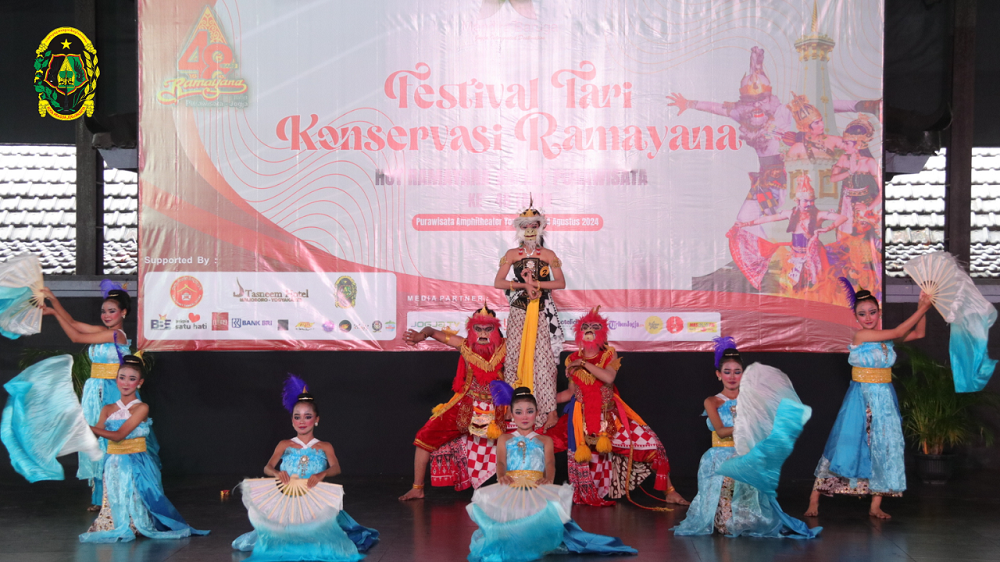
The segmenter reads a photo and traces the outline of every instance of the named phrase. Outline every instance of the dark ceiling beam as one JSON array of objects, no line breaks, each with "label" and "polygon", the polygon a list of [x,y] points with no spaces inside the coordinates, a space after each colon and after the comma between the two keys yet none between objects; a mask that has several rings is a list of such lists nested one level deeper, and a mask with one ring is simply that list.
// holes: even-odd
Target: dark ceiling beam
[{"label": "dark ceiling beam", "polygon": [[[99,153],[92,145],[93,133],[86,128],[85,118],[78,118],[75,123],[76,165],[76,275],[100,275],[104,273],[103,263],[104,229],[104,185],[103,162]],[[96,44],[97,40],[97,22],[96,0],[74,0],[75,26]],[[95,94],[95,107],[100,107],[100,87]]]},{"label": "dark ceiling beam", "polygon": [[947,251],[953,254],[968,269],[971,251],[971,185],[973,137],[974,132],[975,68],[975,32],[977,0],[954,0],[954,16],[952,62],[952,108],[953,117],[947,154],[946,174],[945,221],[945,242]]}]

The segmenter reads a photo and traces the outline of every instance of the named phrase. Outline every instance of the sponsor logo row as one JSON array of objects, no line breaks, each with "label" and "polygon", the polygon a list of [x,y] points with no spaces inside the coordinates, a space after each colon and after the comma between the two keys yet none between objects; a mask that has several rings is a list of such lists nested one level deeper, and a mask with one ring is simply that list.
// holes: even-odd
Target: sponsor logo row
[{"label": "sponsor logo row", "polygon": [[208,330],[210,325],[211,331],[226,331],[252,327],[274,329],[278,331],[311,331],[318,328],[327,333],[337,330],[346,333],[356,330],[369,330],[373,333],[386,332],[395,332],[396,324],[394,320],[382,321],[376,320],[366,325],[357,325],[345,319],[338,322],[327,320],[321,323],[314,321],[301,321],[293,324],[287,319],[275,319],[271,320],[255,319],[246,319],[232,316],[227,312],[212,312],[210,323],[202,320],[202,316],[193,312],[188,314],[186,318],[170,318],[166,315],[158,315],[158,319],[151,319],[149,329],[158,331],[173,330]]}]

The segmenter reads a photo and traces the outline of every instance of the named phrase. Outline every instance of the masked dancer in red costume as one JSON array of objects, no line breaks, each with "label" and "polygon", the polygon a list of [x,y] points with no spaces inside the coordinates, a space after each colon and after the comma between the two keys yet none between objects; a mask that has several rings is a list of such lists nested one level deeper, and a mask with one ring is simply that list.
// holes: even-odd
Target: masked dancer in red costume
[{"label": "masked dancer in red costume", "polygon": [[569,440],[568,455],[569,480],[574,489],[573,503],[596,506],[611,506],[616,502],[602,499],[609,495],[614,498],[625,496],[655,470],[656,474],[654,489],[665,492],[667,503],[686,505],[690,504],[672,487],[669,476],[669,463],[662,443],[645,422],[622,401],[614,384],[621,361],[614,348],[608,344],[608,323],[596,307],[574,325],[577,350],[566,359],[566,372],[569,379],[569,388],[558,395],[559,402],[569,402],[567,407]]},{"label": "masked dancer in red costume", "polygon": [[500,323],[493,311],[484,306],[468,319],[466,338],[428,327],[418,332],[409,329],[404,335],[404,340],[412,346],[430,337],[459,350],[461,356],[453,385],[454,395],[449,401],[434,408],[432,416],[417,433],[415,439],[414,482],[411,490],[398,499],[405,500],[423,498],[427,463],[432,460],[432,486],[454,486],[457,491],[472,486],[476,488],[496,472],[495,441],[503,432],[494,418],[504,421],[513,390],[503,382],[503,368],[507,350],[506,343],[500,330]]},{"label": "masked dancer in red costume", "polygon": [[[543,236],[547,221],[542,213],[530,206],[513,222],[517,233],[518,247],[508,250],[501,259],[494,286],[504,290],[510,304],[510,312],[507,322],[510,355],[504,369],[505,381],[514,388],[523,386],[529,388],[537,401],[539,415],[536,422],[541,434],[554,426],[558,420],[556,409],[556,383],[558,362],[564,339],[556,307],[551,295],[551,291],[565,288],[566,284],[561,269],[561,262],[553,251],[544,247]],[[514,280],[506,279],[513,267]]]}]

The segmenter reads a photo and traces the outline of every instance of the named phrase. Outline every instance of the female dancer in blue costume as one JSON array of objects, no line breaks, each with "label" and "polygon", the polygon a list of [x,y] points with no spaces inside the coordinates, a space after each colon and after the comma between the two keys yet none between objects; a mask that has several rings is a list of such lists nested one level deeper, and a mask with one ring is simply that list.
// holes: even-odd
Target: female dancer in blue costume
[{"label": "female dancer in blue costume", "polygon": [[126,542],[135,540],[135,530],[150,538],[163,539],[175,539],[208,533],[190,527],[164,494],[158,465],[146,450],[146,440],[150,431],[149,407],[138,399],[137,391],[144,382],[144,366],[140,358],[127,355],[118,370],[116,382],[120,398],[101,409],[99,420],[92,429],[94,435],[107,440],[107,455],[103,477],[107,501],[89,531],[79,536],[81,542],[94,543]]},{"label": "female dancer in blue costume", "polygon": [[[786,376],[778,370],[756,363],[747,368],[745,380],[743,361],[732,338],[716,338],[716,376],[723,384],[722,392],[704,401],[708,427],[712,432],[712,447],[702,456],[698,473],[698,492],[680,525],[674,529],[676,535],[709,535],[715,530],[732,537],[743,535],[776,538],[815,538],[821,528],[810,529],[802,522],[790,517],[782,511],[776,500],[776,489],[780,469],[812,411],[799,401]],[[748,450],[739,451],[736,436],[737,415],[745,418],[741,447]],[[743,385],[750,387],[748,399],[739,414],[737,403]],[[758,437],[756,443],[744,436],[753,434]]]},{"label": "female dancer in blue costume", "polygon": [[883,496],[901,496],[906,487],[902,425],[896,394],[891,383],[892,375],[891,368],[895,362],[894,342],[912,341],[924,337],[927,312],[932,304],[929,296],[921,292],[916,313],[894,329],[878,330],[881,314],[878,300],[867,290],[855,291],[847,279],[841,278],[856,319],[862,329],[854,334],[848,359],[852,369],[852,380],[815,473],[816,479],[805,516],[814,517],[818,515],[820,495],[839,494],[857,496],[872,495],[869,516],[887,520],[891,517],[880,508]]},{"label": "female dancer in blue costume", "polygon": [[[366,551],[378,540],[379,534],[377,530],[361,526],[343,510],[338,510],[335,516],[297,525],[275,526],[255,516],[257,512],[249,502],[245,483],[242,490],[255,530],[240,536],[231,544],[234,549],[254,552],[243,562],[308,560],[323,562],[356,561],[365,557],[360,552]],[[314,438],[314,430],[320,418],[316,402],[301,379],[290,374],[284,388],[283,402],[292,415],[292,424],[298,436],[280,442],[264,469],[265,474],[288,484],[293,475],[308,479],[307,487],[312,488],[327,478],[341,474],[340,465],[331,444]]]},{"label": "female dancer in blue costume", "polygon": [[[44,308],[44,315],[55,316],[61,327],[72,342],[90,344],[88,351],[91,362],[91,375],[84,385],[81,401],[85,419],[89,425],[96,425],[102,408],[116,402],[120,397],[116,384],[117,371],[122,358],[130,353],[130,343],[123,329],[123,323],[131,308],[131,299],[126,291],[111,281],[106,280],[101,283],[104,300],[101,307],[101,319],[103,326],[92,325],[74,320],[48,288],[42,290],[49,305]],[[91,511],[98,511],[103,501],[102,475],[104,458],[94,461],[80,453],[77,478],[91,481],[93,487]],[[158,447],[152,435],[148,442],[149,451],[158,465]],[[106,450],[107,443],[105,439],[99,439],[102,450]]]},{"label": "female dancer in blue costume", "polygon": [[479,528],[473,535],[468,559],[472,562],[525,562],[539,559],[551,552],[564,552],[606,554],[637,554],[636,550],[622,544],[619,539],[585,532],[570,518],[573,490],[568,484],[557,486],[552,484],[555,474],[554,447],[552,438],[535,433],[538,405],[527,387],[520,387],[513,392],[511,410],[516,429],[515,433],[502,435],[497,442],[497,484],[479,488],[466,510]]}]

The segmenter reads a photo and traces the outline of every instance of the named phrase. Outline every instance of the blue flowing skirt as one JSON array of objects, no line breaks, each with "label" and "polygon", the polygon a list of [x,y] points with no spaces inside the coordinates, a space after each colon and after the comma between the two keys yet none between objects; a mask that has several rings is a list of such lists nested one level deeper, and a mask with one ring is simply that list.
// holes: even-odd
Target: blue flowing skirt
[{"label": "blue flowing skirt", "polygon": [[377,530],[362,526],[344,511],[340,511],[335,518],[306,524],[289,526],[282,529],[271,528],[265,524],[255,523],[255,530],[244,534],[233,541],[232,547],[237,550],[254,552],[242,562],[294,561],[349,562],[365,558],[361,552],[365,552],[378,541],[379,534]]},{"label": "blue flowing skirt", "polygon": [[[904,442],[897,398],[892,383],[861,383],[852,381],[826,445],[815,475],[819,478],[843,477],[850,480],[850,487],[855,489],[860,481],[867,481],[869,492],[880,494],[900,494],[906,489],[906,482],[904,462]],[[868,425],[868,413],[869,409],[871,413],[870,432]]]},{"label": "blue flowing skirt", "polygon": [[637,554],[636,550],[623,544],[618,538],[588,533],[584,531],[562,511],[558,503],[550,501],[544,509],[526,517],[506,522],[499,522],[492,519],[477,505],[471,503],[467,508],[469,515],[480,528],[473,534],[468,558],[469,562],[527,562],[539,559],[549,553],[566,551],[583,554]]},{"label": "blue flowing skirt", "polygon": [[191,528],[164,494],[159,467],[148,453],[141,452],[124,455],[106,455],[105,470],[103,481],[115,527],[111,530],[84,533],[79,536],[81,542],[94,543],[126,542],[136,539],[129,522],[144,536],[157,539],[175,539],[198,535],[206,535],[210,532]]}]

